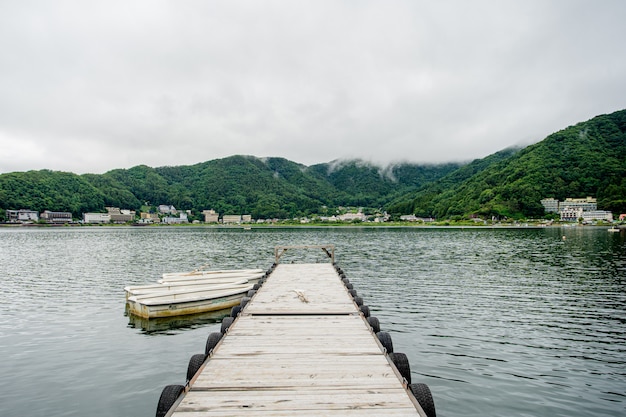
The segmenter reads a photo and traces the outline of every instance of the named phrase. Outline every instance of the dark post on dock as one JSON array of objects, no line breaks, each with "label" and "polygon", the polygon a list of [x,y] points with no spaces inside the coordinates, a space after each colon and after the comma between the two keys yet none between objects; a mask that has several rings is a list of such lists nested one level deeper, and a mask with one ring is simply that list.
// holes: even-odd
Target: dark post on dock
[{"label": "dark post on dock", "polygon": [[[164,388],[157,406],[157,417],[169,416],[184,417],[245,415],[250,416],[413,416],[436,417],[432,394],[425,384],[412,382],[409,364],[406,355],[394,351],[390,334],[380,330],[380,325],[351,284],[345,273],[335,262],[335,249],[333,245],[280,246],[275,248],[275,262],[268,270],[265,278],[251,290],[222,322],[221,331],[209,334],[204,353],[193,354],[188,365],[186,385],[169,385]],[[321,249],[330,261],[325,263],[280,263],[286,251]]]}]

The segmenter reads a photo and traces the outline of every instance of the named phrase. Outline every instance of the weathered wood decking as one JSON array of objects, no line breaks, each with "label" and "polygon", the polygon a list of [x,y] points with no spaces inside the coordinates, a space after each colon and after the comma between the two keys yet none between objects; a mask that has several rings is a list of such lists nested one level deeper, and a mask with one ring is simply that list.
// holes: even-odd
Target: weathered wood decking
[{"label": "weathered wood decking", "polygon": [[232,325],[191,382],[189,390],[167,415],[178,417],[223,416],[243,415],[248,416],[352,416],[361,415],[410,416],[423,415],[422,410],[403,384],[395,368],[390,363],[381,346],[330,263],[323,264],[279,264]]}]

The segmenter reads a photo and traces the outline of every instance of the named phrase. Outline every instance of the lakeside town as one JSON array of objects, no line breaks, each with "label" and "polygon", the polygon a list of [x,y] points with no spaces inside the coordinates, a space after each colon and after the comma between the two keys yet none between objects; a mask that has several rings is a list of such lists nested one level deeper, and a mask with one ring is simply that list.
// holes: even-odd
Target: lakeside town
[{"label": "lakeside town", "polygon": [[[137,212],[133,210],[107,206],[107,213],[93,212],[83,213],[81,219],[74,219],[71,212],[59,212],[46,210],[40,213],[29,209],[6,210],[6,224],[18,225],[49,224],[76,224],[93,225],[116,224],[151,225],[200,224],[247,225],[255,224],[298,223],[302,224],[317,223],[385,223],[392,221],[397,222],[429,224],[438,224],[436,219],[404,214],[397,219],[392,219],[388,213],[378,211],[374,213],[365,214],[362,208],[356,209],[342,209],[342,213],[330,216],[315,216],[290,219],[254,219],[248,214],[221,214],[211,209],[203,211],[192,220],[193,214],[191,210],[177,210],[173,205],[163,204],[151,210]],[[537,222],[543,225],[554,224],[554,222],[567,224],[576,223],[584,225],[611,224],[617,221],[622,222],[626,221],[626,214],[620,214],[616,221],[612,212],[598,209],[596,197],[566,198],[563,202],[553,198],[546,198],[541,200],[546,216]],[[475,217],[467,220],[475,225],[484,225],[505,222],[509,219],[486,219]]]}]

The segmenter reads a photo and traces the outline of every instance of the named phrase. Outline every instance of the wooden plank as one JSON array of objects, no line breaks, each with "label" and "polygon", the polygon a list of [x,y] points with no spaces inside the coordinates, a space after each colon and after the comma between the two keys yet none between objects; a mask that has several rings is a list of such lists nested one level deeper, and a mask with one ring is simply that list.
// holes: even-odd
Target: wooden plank
[{"label": "wooden plank", "polygon": [[361,316],[352,315],[348,316],[273,316],[271,317],[242,315],[231,326],[226,337],[214,353],[214,357],[218,358],[222,355],[236,356],[249,355],[276,355],[296,353],[300,355],[367,355],[380,354],[381,350],[369,328]]},{"label": "wooden plank", "polygon": [[[378,417],[382,416],[389,417],[414,417],[417,415],[415,409],[404,408],[398,409],[377,407],[375,408],[359,408],[340,410],[297,410],[297,417],[318,417],[322,416],[333,417],[342,417],[373,416]],[[229,417],[243,415],[251,417],[293,417],[296,412],[292,410],[274,410],[270,408],[263,410],[254,409],[252,410],[242,407],[235,412],[232,410],[218,410],[194,412],[175,413],[174,416],[181,417]]]},{"label": "wooden plank", "polygon": [[213,359],[209,360],[202,373],[198,376],[193,385],[193,390],[222,389],[246,386],[255,388],[298,387],[351,387],[364,386],[389,389],[399,387],[397,375],[391,365],[380,355],[360,356],[357,361],[354,357],[333,356],[313,358],[309,355],[294,355],[288,357],[282,355],[271,358],[265,357],[253,357]]},{"label": "wooden plank", "polygon": [[299,415],[303,412],[315,412],[319,415],[338,414],[355,411],[378,410],[384,409],[384,415],[388,415],[387,410],[394,410],[399,413],[390,415],[415,415],[415,409],[405,402],[406,394],[401,390],[301,390],[297,391],[290,390],[286,391],[257,391],[247,392],[242,396],[239,392],[223,391],[205,393],[191,392],[181,403],[176,412],[189,417],[195,413],[205,413],[202,415],[237,415],[243,411],[247,415],[267,415],[279,412],[290,411]]}]

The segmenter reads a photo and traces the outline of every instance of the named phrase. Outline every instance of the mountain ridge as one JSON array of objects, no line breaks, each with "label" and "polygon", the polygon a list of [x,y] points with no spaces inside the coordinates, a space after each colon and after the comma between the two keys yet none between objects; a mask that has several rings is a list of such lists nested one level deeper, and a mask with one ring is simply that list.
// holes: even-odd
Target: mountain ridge
[{"label": "mountain ridge", "polygon": [[525,218],[543,215],[540,199],[591,196],[597,197],[599,206],[613,211],[626,212],[626,109],[602,115],[561,130],[532,145],[505,149],[467,163],[424,164],[396,163],[385,166],[358,159],[342,159],[308,166],[280,157],[257,157],[249,155],[234,155],[190,165],[153,167],[140,165],[126,169],[114,169],[102,174],[78,174],[46,170],[0,174],[0,210],[19,209],[70,211],[77,217],[87,211],[102,211],[108,206],[133,209],[168,204],[198,213],[205,209],[214,209],[221,213],[245,213],[257,218],[289,218],[314,214],[334,214],[340,206],[363,207],[369,210],[386,210],[395,215],[408,214],[440,218],[497,217]]}]

